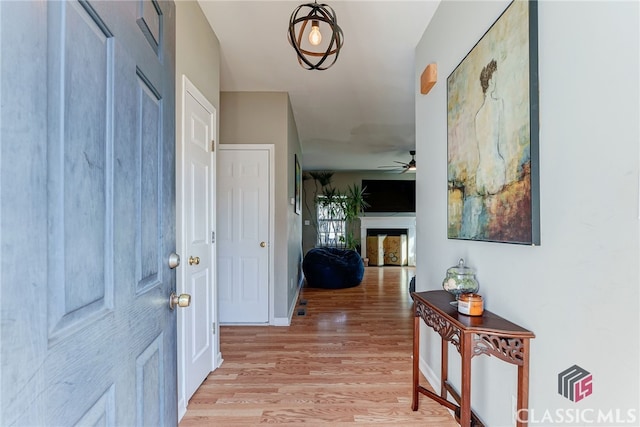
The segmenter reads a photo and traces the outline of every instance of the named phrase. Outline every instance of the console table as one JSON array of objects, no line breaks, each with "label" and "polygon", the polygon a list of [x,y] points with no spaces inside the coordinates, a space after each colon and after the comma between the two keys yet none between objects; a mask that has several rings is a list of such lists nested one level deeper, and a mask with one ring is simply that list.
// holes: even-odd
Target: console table
[{"label": "console table", "polygon": [[[536,336],[530,331],[486,310],[482,316],[469,316],[458,313],[457,307],[450,303],[456,299],[451,294],[443,290],[412,293],[414,304],[413,363],[413,383],[412,410],[417,411],[419,403],[419,392],[454,411],[462,427],[483,426],[482,422],[471,409],[471,359],[475,356],[483,354],[496,357],[504,361],[518,366],[517,383],[517,427],[527,426],[529,369],[529,341]],[[419,384],[419,340],[420,318],[441,336],[441,389],[439,395],[427,389]],[[461,356],[461,393],[459,394],[448,380],[448,343],[453,344]],[[451,394],[457,404],[447,400],[447,393]]]}]

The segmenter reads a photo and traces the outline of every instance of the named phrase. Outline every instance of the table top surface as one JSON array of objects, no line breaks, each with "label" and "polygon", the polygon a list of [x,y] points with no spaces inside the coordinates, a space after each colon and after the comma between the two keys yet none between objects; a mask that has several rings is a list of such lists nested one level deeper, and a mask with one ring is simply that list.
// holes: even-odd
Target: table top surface
[{"label": "table top surface", "polygon": [[459,313],[456,306],[449,304],[456,299],[452,294],[443,290],[433,290],[435,291],[413,292],[412,295],[415,301],[419,301],[430,307],[456,326],[465,333],[491,333],[500,335],[517,337],[522,338],[535,338],[534,333],[511,322],[485,309],[482,316],[471,316]]}]

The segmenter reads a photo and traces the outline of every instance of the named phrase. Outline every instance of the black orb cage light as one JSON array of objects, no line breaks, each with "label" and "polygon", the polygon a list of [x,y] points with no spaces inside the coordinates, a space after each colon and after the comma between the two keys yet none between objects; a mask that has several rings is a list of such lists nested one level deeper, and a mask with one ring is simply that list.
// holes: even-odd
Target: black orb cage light
[{"label": "black orb cage light", "polygon": [[[337,22],[335,11],[328,4],[320,4],[316,2],[299,5],[293,12],[290,18],[288,33],[288,39],[296,52],[299,64],[304,68],[310,70],[325,70],[332,66],[336,61],[343,44],[343,33]],[[331,33],[330,37],[323,42],[322,29],[327,36],[327,26]]]}]

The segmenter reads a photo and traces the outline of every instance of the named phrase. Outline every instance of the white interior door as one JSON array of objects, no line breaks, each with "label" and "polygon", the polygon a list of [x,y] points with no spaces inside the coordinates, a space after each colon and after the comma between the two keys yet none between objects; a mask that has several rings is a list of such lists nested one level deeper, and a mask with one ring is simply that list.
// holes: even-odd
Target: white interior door
[{"label": "white interior door", "polygon": [[25,2],[0,2],[1,86],[0,138],[1,334],[0,358],[1,362],[0,425],[51,426],[92,425],[169,426],[177,423],[176,374],[176,315],[168,305],[170,293],[175,290],[175,271],[169,268],[168,257],[175,249],[175,214],[174,9],[173,2],[130,2],[29,1]]},{"label": "white interior door", "polygon": [[269,323],[270,265],[270,213],[271,151],[265,148],[242,149],[229,144],[219,149],[218,184],[218,265],[219,321],[224,324],[247,323]]},{"label": "white interior door", "polygon": [[215,285],[216,275],[215,270],[215,175],[216,153],[215,147],[216,129],[216,110],[188,79],[183,75],[182,103],[183,102],[181,146],[182,150],[181,177],[178,187],[183,194],[181,206],[181,237],[184,256],[181,271],[179,288],[181,292],[190,294],[192,298],[191,306],[181,311],[178,318],[179,366],[179,406],[180,418],[184,415],[188,401],[209,373],[215,369],[218,352],[219,337],[216,326]]}]

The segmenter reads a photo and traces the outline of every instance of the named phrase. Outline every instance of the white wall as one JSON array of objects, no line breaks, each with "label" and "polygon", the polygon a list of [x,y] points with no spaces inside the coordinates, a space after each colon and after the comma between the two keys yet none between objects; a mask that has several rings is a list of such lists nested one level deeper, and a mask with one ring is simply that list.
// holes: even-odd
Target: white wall
[{"label": "white wall", "polygon": [[[443,1],[416,48],[416,96],[417,150],[421,155],[421,167],[417,172],[417,223],[418,231],[417,290],[440,289],[445,270],[463,256],[477,271],[486,308],[535,332],[531,347],[530,406],[533,410],[529,425],[550,425],[559,418],[540,422],[545,411],[586,411],[582,416],[592,420],[598,411],[635,410],[636,420],[628,425],[640,425],[639,360],[639,198],[639,7],[637,2],[543,1],[539,3],[540,162],[541,246],[537,247],[447,239],[447,109],[446,78],[510,2],[504,1]],[[516,368],[492,358],[478,357],[473,360],[472,406],[489,426],[512,425],[511,400],[516,393]],[[557,393],[557,374],[575,363],[593,374],[593,394],[575,404]],[[439,337],[423,327],[421,364],[439,373]],[[428,63],[438,63],[438,82],[428,95],[420,95],[418,78]],[[459,355],[451,350],[450,367],[454,381],[459,379]]]}]

